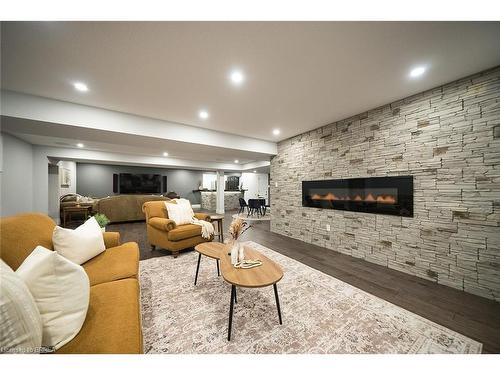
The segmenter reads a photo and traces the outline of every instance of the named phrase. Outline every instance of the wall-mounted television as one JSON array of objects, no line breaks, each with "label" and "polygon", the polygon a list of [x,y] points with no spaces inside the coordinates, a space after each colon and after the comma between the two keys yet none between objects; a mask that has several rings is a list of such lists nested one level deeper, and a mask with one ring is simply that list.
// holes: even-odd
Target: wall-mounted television
[{"label": "wall-mounted television", "polygon": [[120,173],[119,178],[120,194],[146,194],[161,193],[161,175],[155,174],[140,174]]}]

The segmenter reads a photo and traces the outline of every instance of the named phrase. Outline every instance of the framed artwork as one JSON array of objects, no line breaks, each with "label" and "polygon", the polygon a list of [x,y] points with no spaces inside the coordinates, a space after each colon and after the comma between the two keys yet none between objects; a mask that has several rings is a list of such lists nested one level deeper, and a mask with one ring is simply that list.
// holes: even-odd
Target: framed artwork
[{"label": "framed artwork", "polygon": [[66,168],[60,168],[60,175],[59,173],[60,181],[60,187],[62,187],[67,188],[71,186],[71,173],[70,169]]}]

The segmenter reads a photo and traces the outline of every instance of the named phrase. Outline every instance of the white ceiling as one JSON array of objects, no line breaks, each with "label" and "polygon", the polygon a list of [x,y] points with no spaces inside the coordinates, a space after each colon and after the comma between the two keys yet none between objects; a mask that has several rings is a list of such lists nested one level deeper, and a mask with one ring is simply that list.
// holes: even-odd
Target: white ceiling
[{"label": "white ceiling", "polygon": [[100,151],[105,152],[147,156],[162,156],[164,151],[168,151],[169,157],[197,161],[208,161],[231,164],[238,158],[240,165],[260,161],[269,161],[269,155],[253,152],[174,141],[115,132],[67,126],[60,124],[49,123],[9,117],[2,117],[2,130],[12,134],[32,144],[65,148],[77,148],[77,143],[84,143],[85,150]]},{"label": "white ceiling", "polygon": [[[109,22],[2,22],[2,88],[11,90],[218,130],[268,140],[280,140],[500,64],[500,22],[452,22]],[[233,87],[228,80],[229,71],[235,67],[242,69],[248,78],[242,87]],[[428,65],[428,72],[420,79],[412,80],[408,78],[409,69],[420,64]],[[71,84],[74,80],[85,81],[91,90],[86,93],[75,92]],[[210,118],[204,122],[196,116],[201,107],[210,111]],[[274,137],[270,130],[277,127],[283,131],[279,137]]]}]

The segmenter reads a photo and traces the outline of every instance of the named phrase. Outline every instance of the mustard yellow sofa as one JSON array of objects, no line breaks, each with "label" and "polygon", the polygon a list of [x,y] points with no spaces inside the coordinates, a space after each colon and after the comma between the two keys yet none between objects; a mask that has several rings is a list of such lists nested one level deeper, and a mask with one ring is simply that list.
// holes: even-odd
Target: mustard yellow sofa
[{"label": "mustard yellow sofa", "polygon": [[[58,353],[127,353],[131,354],[143,352],[140,306],[139,298],[140,294],[138,278],[139,252],[138,245],[133,242],[120,244],[120,235],[116,232],[107,232],[103,234],[106,247],[105,251],[82,265],[89,277],[90,283],[90,300],[86,319],[81,330],[75,338],[55,352]],[[52,233],[56,223],[46,215],[35,213],[28,213],[0,219],[0,257],[15,271],[36,246],[40,245],[53,250],[52,239]]]},{"label": "mustard yellow sofa", "polygon": [[[178,256],[179,251],[185,249],[193,247],[201,243],[210,241],[214,238],[206,239],[201,236],[201,226],[192,224],[178,225],[172,220],[168,219],[168,212],[163,201],[150,201],[143,204],[143,210],[146,219],[147,237],[152,250],[158,247],[171,251],[174,258]],[[195,213],[195,217],[200,220],[210,221],[210,215],[202,213]]]},{"label": "mustard yellow sofa", "polygon": [[146,220],[142,208],[142,207],[145,202],[152,201],[164,201],[169,199],[160,195],[124,194],[117,195],[99,199],[94,207],[95,211],[106,215],[111,223],[130,221]]}]

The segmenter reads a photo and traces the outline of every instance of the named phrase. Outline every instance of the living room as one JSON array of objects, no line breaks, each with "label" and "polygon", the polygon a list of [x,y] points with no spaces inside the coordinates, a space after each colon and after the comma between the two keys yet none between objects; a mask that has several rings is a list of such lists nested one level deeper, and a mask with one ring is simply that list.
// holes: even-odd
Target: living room
[{"label": "living room", "polygon": [[[0,252],[2,260],[1,354],[253,354],[220,357],[254,366],[252,358],[274,358],[278,367],[284,354],[323,354],[331,361],[337,354],[461,354],[444,358],[442,364],[471,366],[476,354],[486,353],[496,360],[500,343],[500,22],[474,20],[374,22],[329,20],[295,21],[165,21],[51,21],[42,16],[29,21],[1,20],[1,131]],[[203,369],[203,355],[193,361]]]}]

